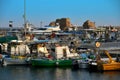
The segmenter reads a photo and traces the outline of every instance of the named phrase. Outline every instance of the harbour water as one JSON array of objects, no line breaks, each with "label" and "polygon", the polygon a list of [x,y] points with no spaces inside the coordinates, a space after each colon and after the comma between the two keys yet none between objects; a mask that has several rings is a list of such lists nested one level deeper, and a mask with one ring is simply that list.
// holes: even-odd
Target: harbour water
[{"label": "harbour water", "polygon": [[4,67],[0,67],[0,80],[119,80],[120,76],[120,71],[116,71],[100,72],[90,72],[87,70],[76,69],[66,68],[39,68],[24,66],[8,66]]}]

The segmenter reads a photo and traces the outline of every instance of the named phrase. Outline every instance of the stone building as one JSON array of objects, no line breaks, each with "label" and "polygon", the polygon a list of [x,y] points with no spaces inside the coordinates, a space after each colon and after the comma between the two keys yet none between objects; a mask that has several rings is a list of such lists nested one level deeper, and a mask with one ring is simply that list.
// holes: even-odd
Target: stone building
[{"label": "stone building", "polygon": [[88,20],[83,23],[83,28],[86,29],[96,29],[95,24],[95,22],[90,22],[92,21]]},{"label": "stone building", "polygon": [[50,22],[49,26],[56,26],[56,22],[54,21],[52,22]]},{"label": "stone building", "polygon": [[48,25],[52,26],[56,26],[56,23],[59,23],[61,30],[68,30],[69,27],[71,27],[71,23],[69,18],[63,18],[59,19],[55,19],[57,20],[54,22],[52,22]]}]

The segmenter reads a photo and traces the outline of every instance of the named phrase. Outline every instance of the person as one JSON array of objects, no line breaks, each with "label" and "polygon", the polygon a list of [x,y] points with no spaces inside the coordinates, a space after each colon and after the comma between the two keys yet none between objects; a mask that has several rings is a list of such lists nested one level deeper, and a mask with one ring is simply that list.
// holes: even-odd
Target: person
[{"label": "person", "polygon": [[49,53],[48,57],[49,59],[53,59],[53,58]]},{"label": "person", "polygon": [[2,48],[0,43],[0,53],[2,53]]},{"label": "person", "polygon": [[2,54],[0,54],[0,59],[2,59]]},{"label": "person", "polygon": [[120,62],[120,58],[117,56],[116,58],[116,62]]}]

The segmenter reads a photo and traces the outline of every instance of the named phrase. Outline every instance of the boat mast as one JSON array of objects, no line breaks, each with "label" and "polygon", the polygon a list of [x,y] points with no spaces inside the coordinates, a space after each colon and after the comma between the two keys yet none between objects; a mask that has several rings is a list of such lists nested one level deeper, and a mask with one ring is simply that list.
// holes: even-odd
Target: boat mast
[{"label": "boat mast", "polygon": [[26,36],[26,27],[27,29],[26,20],[26,0],[24,0],[24,26],[25,38]]}]

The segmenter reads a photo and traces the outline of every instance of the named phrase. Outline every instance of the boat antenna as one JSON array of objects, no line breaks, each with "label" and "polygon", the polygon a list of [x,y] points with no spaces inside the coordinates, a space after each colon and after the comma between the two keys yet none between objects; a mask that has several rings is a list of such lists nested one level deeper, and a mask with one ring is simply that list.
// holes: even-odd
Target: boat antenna
[{"label": "boat antenna", "polygon": [[43,24],[42,20],[40,23],[40,28],[42,28]]}]

